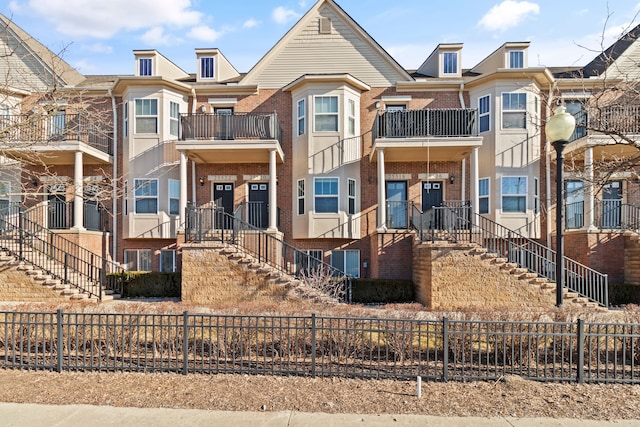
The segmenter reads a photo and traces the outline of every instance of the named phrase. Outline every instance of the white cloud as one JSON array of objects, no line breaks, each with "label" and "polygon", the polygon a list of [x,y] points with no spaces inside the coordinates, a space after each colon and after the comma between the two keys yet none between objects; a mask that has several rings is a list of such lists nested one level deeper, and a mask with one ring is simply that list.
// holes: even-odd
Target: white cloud
[{"label": "white cloud", "polygon": [[13,13],[20,13],[22,10],[22,5],[17,2],[12,0],[12,1],[9,2],[8,7],[9,11],[10,11]]},{"label": "white cloud", "polygon": [[85,47],[87,51],[98,53],[110,54],[113,53],[113,48],[112,46],[101,43],[93,43],[95,44],[88,45]]},{"label": "white cloud", "polygon": [[243,27],[246,28],[253,28],[259,25],[260,23],[260,22],[252,18],[250,18],[243,23]]},{"label": "white cloud", "polygon": [[276,23],[281,24],[285,24],[300,17],[300,14],[291,9],[288,9],[282,6],[280,6],[273,10],[272,14],[272,18]]},{"label": "white cloud", "polygon": [[150,28],[156,33],[158,25],[180,28],[199,24],[202,18],[202,14],[192,9],[190,0],[111,0],[107,1],[85,0],[29,0],[28,5],[32,12],[54,23],[57,30],[64,34],[75,37],[109,38],[120,31],[145,29]]},{"label": "white cloud", "polygon": [[199,40],[201,41],[212,42],[218,39],[222,34],[223,32],[217,31],[210,27],[205,25],[198,25],[190,30],[187,34],[187,36],[193,39]]},{"label": "white cloud", "polygon": [[526,1],[505,0],[499,4],[492,7],[480,20],[478,25],[483,28],[490,31],[503,31],[511,27],[517,26],[522,21],[529,16],[539,14],[540,8],[538,4]]},{"label": "white cloud", "polygon": [[155,46],[164,46],[171,45],[173,41],[171,37],[165,33],[163,28],[161,26],[157,26],[152,28],[147,31],[140,37],[142,41],[148,45]]},{"label": "white cloud", "polygon": [[84,74],[88,74],[99,71],[95,65],[94,66],[95,61],[84,59],[79,59],[81,60],[77,60],[72,64],[75,69]]}]

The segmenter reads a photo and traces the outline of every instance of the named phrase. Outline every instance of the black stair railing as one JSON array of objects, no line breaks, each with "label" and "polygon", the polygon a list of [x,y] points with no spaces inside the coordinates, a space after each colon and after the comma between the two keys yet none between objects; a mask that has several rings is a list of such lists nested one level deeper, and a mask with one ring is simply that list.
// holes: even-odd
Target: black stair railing
[{"label": "black stair railing", "polygon": [[82,293],[102,299],[104,289],[110,290],[116,293],[122,293],[123,277],[124,270],[120,266],[55,233],[44,227],[32,219],[38,218],[37,209],[25,210],[20,205],[12,205],[0,211],[0,248],[8,252],[20,260],[28,263],[42,270],[48,275],[77,289]]},{"label": "black stair railing", "polygon": [[258,262],[266,264],[278,271],[302,280],[328,280],[342,290],[338,294],[343,301],[351,301],[351,277],[344,272],[312,256],[308,252],[297,249],[285,242],[278,236],[270,234],[242,219],[226,212],[221,207],[213,205],[197,207],[189,206],[186,213],[185,236],[187,242],[218,241],[233,245],[255,258]]}]

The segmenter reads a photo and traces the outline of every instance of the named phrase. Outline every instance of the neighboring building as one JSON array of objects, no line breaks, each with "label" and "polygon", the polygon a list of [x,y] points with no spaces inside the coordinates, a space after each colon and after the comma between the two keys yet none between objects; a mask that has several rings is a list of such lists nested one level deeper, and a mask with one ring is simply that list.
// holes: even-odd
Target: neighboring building
[{"label": "neighboring building", "polygon": [[[112,258],[133,270],[175,271],[180,268],[180,233],[188,224],[185,214],[189,206],[215,205],[355,277],[412,279],[411,250],[416,228],[444,228],[442,217],[421,215],[443,205],[456,209],[469,207],[471,215],[480,214],[525,237],[550,243],[553,227],[548,215],[553,209],[551,153],[540,129],[557,99],[587,103],[593,92],[583,88],[603,86],[593,63],[583,69],[585,77],[562,70],[528,66],[528,42],[506,43],[469,70],[462,69],[463,44],[439,44],[417,70],[404,70],[375,40],[332,0],[319,0],[249,72],[240,74],[217,48],[194,50],[195,75],[182,70],[155,50],[136,50],[133,76],[82,76],[18,28],[3,16],[5,46],[20,45],[21,53],[2,66],[34,78],[27,86],[6,88],[0,112],[8,119],[39,116],[44,134],[27,138],[26,144],[3,144],[4,156],[24,161],[23,184],[0,178],[11,200],[42,208],[43,226],[59,229],[98,253],[104,228],[110,231],[108,247]],[[637,175],[627,172],[613,178],[602,197],[637,206]],[[567,228],[607,227],[622,236],[620,223],[596,223],[586,210],[587,223],[567,218]],[[588,147],[583,156],[592,157],[617,146],[590,148],[600,137],[584,133],[580,143]],[[65,99],[39,99],[54,85]],[[571,176],[566,185],[572,189],[580,187]],[[34,153],[41,154],[41,163],[29,162]],[[575,191],[568,195],[568,202],[579,201]],[[599,252],[597,241],[588,251]]]}]

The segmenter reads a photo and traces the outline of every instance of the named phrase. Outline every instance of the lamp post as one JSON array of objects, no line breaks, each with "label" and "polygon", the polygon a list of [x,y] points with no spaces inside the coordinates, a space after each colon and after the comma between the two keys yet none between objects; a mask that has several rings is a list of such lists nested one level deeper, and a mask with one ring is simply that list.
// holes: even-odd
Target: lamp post
[{"label": "lamp post", "polygon": [[560,106],[555,109],[553,116],[548,119],[545,127],[545,131],[547,139],[553,145],[557,155],[556,188],[556,296],[556,306],[561,307],[563,300],[564,272],[563,257],[564,259],[563,246],[563,166],[564,156],[563,151],[570,141],[568,141],[575,129],[575,119],[571,114],[567,113],[565,106]]}]

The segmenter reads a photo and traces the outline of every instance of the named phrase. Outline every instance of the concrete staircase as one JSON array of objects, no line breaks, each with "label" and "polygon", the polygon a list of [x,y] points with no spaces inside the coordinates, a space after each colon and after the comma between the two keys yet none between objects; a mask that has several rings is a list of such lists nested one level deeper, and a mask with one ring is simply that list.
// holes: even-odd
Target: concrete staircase
[{"label": "concrete staircase", "polygon": [[[83,300],[88,301],[100,301],[96,295],[100,294],[99,286],[93,283],[78,272],[67,268],[66,274],[67,279],[66,283],[62,278],[65,277],[64,266],[60,263],[50,261],[46,271],[30,261],[33,257],[31,251],[27,249],[23,249],[23,260],[20,260],[5,249],[0,249],[0,266],[14,269],[41,286],[54,292],[58,295],[68,300],[77,301]],[[116,294],[111,291],[104,289],[102,291],[102,301],[106,301],[120,298],[120,295]],[[91,292],[84,292],[80,289],[85,289]]]},{"label": "concrete staircase", "polygon": [[[516,278],[521,282],[523,286],[530,286],[537,287],[554,298],[556,294],[556,284],[543,277],[539,277],[536,273],[531,273],[525,268],[521,268],[515,263],[509,263],[507,258],[501,258],[497,254],[488,252],[487,249],[476,245],[471,245],[473,246],[468,252],[469,255],[482,259],[488,268],[500,271]],[[572,308],[585,309],[597,311],[607,311],[607,309],[574,292],[564,289],[563,292],[563,302],[566,308]]]}]

